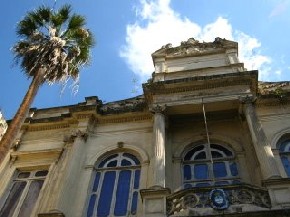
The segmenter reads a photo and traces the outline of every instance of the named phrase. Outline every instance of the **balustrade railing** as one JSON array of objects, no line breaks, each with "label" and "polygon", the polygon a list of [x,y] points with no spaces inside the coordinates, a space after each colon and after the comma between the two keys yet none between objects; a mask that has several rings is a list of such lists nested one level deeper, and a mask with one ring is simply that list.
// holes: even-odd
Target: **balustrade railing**
[{"label": "balustrade railing", "polygon": [[246,184],[239,184],[237,185],[220,186],[202,187],[195,187],[188,189],[184,189],[173,193],[167,197],[167,214],[170,216],[178,213],[183,211],[187,209],[206,208],[214,207],[210,198],[210,192],[214,189],[223,189],[228,200],[229,206],[233,205],[242,204],[251,204],[263,208],[270,208],[271,204],[269,194],[266,189]]}]

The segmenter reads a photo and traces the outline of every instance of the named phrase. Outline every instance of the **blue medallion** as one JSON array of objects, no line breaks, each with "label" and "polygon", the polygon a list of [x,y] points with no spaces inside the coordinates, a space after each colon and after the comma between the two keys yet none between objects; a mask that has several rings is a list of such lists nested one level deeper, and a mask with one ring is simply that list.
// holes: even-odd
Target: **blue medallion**
[{"label": "blue medallion", "polygon": [[227,209],[229,206],[229,202],[225,193],[223,190],[224,189],[213,189],[210,193],[210,198],[212,205],[213,208],[216,209]]}]

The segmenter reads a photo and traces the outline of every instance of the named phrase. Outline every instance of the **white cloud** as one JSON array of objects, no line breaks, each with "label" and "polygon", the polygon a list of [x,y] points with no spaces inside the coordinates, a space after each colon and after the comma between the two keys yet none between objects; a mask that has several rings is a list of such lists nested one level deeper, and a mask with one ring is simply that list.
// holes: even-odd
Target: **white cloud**
[{"label": "white cloud", "polygon": [[234,30],[228,20],[222,17],[218,17],[215,21],[204,26],[203,27],[191,20],[185,17],[183,17],[170,7],[170,0],[140,0],[140,6],[136,9],[137,21],[133,24],[128,24],[127,27],[126,44],[121,48],[120,55],[127,63],[132,71],[136,74],[140,76],[142,81],[149,78],[154,69],[151,57],[151,54],[165,44],[170,43],[174,46],[178,46],[181,41],[185,41],[189,38],[195,38],[201,41],[213,41],[215,37],[219,37],[239,42],[239,54],[240,60],[244,62],[247,69],[260,69],[260,79],[266,80],[272,70],[269,65],[271,62],[271,58],[261,54],[260,50],[261,44],[258,40],[238,30]]}]

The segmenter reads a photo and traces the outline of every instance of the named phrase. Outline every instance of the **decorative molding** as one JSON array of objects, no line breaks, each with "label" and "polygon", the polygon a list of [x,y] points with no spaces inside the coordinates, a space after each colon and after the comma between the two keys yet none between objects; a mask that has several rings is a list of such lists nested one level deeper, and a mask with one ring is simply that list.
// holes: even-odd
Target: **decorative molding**
[{"label": "decorative molding", "polygon": [[289,185],[290,183],[290,178],[279,178],[275,179],[271,179],[265,180],[262,181],[262,185],[267,187],[273,185],[286,185],[284,184]]},{"label": "decorative molding", "polygon": [[288,92],[288,91],[284,89],[286,89],[290,87],[290,82],[288,81],[284,81],[280,82],[258,82],[259,92],[262,95],[267,95],[272,94],[278,96],[278,95],[282,96]]},{"label": "decorative molding", "polygon": [[134,114],[129,116],[125,116],[119,117],[119,115],[106,117],[107,116],[102,116],[97,118],[97,123],[101,124],[116,123],[136,122],[143,121],[152,120],[152,114],[144,113],[146,114]]},{"label": "decorative molding", "polygon": [[123,113],[143,111],[147,108],[147,104],[145,100],[143,95],[132,98],[108,103],[103,105],[99,108],[98,113],[102,115],[115,114],[119,114]]},{"label": "decorative molding", "polygon": [[171,191],[169,188],[165,188],[158,186],[153,186],[148,189],[140,189],[140,194],[143,200],[146,197],[158,196],[162,195],[160,196],[168,195],[172,192]]},{"label": "decorative molding", "polygon": [[[263,122],[281,121],[282,120],[290,119],[290,113],[286,113],[282,114],[284,113],[281,114],[273,113],[269,115],[259,115],[259,119]],[[289,127],[286,128],[289,129]]]},{"label": "decorative molding", "polygon": [[156,104],[152,105],[149,109],[149,111],[153,113],[153,114],[160,113],[158,114],[163,114],[166,110],[167,106],[165,105]]},{"label": "decorative molding", "polygon": [[21,144],[21,140],[20,139],[16,139],[13,143],[11,147],[11,148],[13,151],[17,151],[19,147]]},{"label": "decorative molding", "polygon": [[89,119],[95,114],[89,113],[87,114],[77,114],[76,117],[78,120],[81,119]]},{"label": "decorative molding", "polygon": [[[196,208],[202,208],[211,207],[212,205],[210,201],[210,192],[217,187],[212,186],[210,187],[202,187],[186,189],[179,191],[167,196],[167,213],[169,216],[173,214],[177,214],[182,211],[187,209]],[[245,184],[240,184],[236,185],[230,185],[222,186],[223,190],[228,196],[229,201],[229,205],[251,204],[258,207],[267,208],[271,208],[271,202],[269,194],[267,190],[263,188],[259,188],[251,185]]]},{"label": "decorative molding", "polygon": [[260,96],[257,101],[256,104],[256,105],[258,108],[265,107],[274,107],[289,106],[290,104],[290,98],[288,97],[282,99],[284,100],[281,100],[275,96],[271,95],[267,95],[266,97],[264,96]]},{"label": "decorative molding", "polygon": [[64,123],[60,124],[51,124],[39,125],[33,126],[35,125],[29,125],[27,126],[27,130],[28,132],[41,131],[49,130],[62,129],[69,128],[70,126],[71,125],[67,123]]},{"label": "decorative molding", "polygon": [[39,212],[38,217],[65,217],[65,216],[61,211],[57,210],[52,210],[52,211],[45,213],[40,213]]},{"label": "decorative molding", "polygon": [[172,44],[167,44],[163,46],[159,50],[155,51],[152,55],[153,58],[160,57],[174,57],[195,56],[199,56],[208,54],[219,53],[226,50],[227,49],[236,49],[236,53],[238,48],[238,43],[233,41],[231,41],[217,37],[213,42],[200,42],[194,38],[190,38],[186,41],[181,42],[180,46],[176,47],[172,47]]},{"label": "decorative molding", "polygon": [[17,163],[22,166],[26,166],[28,165],[33,166],[42,164],[44,165],[48,165],[55,161],[57,161],[59,157],[63,150],[62,148],[57,148],[55,149],[38,150],[30,151],[20,151],[10,152],[10,156],[11,162],[16,163]]},{"label": "decorative molding", "polygon": [[[150,161],[149,155],[148,155],[147,151],[142,148],[138,147],[139,146],[124,143],[123,145],[123,149],[122,147],[121,150],[125,150],[139,157],[141,164],[144,165],[148,164]],[[99,151],[89,158],[85,167],[90,167],[91,165],[95,165],[95,164],[98,160],[102,159],[103,156],[108,155],[117,151],[120,151],[120,148],[117,148],[116,145],[112,145],[110,146],[105,148]]]},{"label": "decorative molding", "polygon": [[240,102],[243,104],[251,104],[255,102],[256,100],[256,98],[251,95],[245,95],[247,96],[243,96],[239,97]]},{"label": "decorative molding", "polygon": [[85,130],[85,132],[80,130],[73,130],[70,135],[68,135],[64,136],[64,137],[63,141],[68,144],[70,144],[74,142],[76,138],[80,138],[84,140],[85,141],[87,141],[88,134]]}]

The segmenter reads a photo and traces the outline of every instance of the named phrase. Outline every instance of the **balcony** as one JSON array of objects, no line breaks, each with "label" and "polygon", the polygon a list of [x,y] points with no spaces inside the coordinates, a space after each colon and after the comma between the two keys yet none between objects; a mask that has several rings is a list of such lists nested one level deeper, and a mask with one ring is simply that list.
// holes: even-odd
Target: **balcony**
[{"label": "balcony", "polygon": [[[246,184],[238,184],[234,185],[203,187],[195,187],[188,189],[184,189],[173,193],[167,197],[167,216],[207,216],[222,213],[224,214],[248,212],[267,211],[271,207],[271,203],[269,195],[266,189]],[[210,198],[210,192],[214,189],[223,189],[228,205],[227,209],[215,209],[212,201]]]}]

